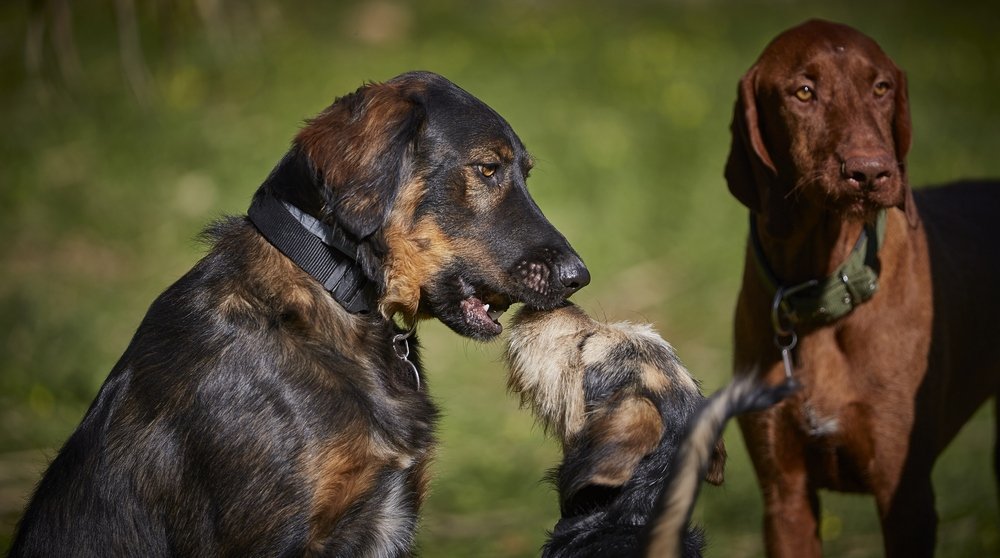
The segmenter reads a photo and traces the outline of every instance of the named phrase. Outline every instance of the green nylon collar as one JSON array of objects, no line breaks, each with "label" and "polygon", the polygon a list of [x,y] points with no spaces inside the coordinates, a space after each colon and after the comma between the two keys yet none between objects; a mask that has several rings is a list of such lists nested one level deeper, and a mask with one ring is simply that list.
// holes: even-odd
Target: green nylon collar
[{"label": "green nylon collar", "polygon": [[855,307],[872,298],[878,288],[879,265],[878,254],[885,237],[887,211],[883,209],[878,212],[875,225],[866,224],[846,261],[829,276],[823,279],[815,279],[787,287],[778,279],[768,264],[761,246],[753,213],[750,217],[750,236],[757,269],[766,286],[774,296],[772,318],[776,333],[789,335],[795,325],[826,325],[850,313]]}]

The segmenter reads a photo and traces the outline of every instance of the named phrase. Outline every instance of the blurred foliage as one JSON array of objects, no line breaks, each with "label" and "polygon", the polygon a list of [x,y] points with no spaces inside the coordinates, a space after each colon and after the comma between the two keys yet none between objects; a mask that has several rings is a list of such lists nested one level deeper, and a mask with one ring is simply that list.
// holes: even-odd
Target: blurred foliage
[{"label": "blurred foliage", "polygon": [[[575,300],[599,317],[655,322],[710,392],[729,378],[730,318],[739,283],[746,216],[721,179],[736,81],[775,33],[812,16],[847,22],[874,36],[908,74],[915,133],[909,166],[915,184],[969,176],[1000,175],[1000,41],[996,40],[997,7],[988,3],[763,1],[551,1],[299,2],[188,0],[89,2],[0,2],[0,236],[0,514],[0,548],[4,547],[33,481],[81,416],[154,297],[194,263],[204,249],[194,239],[205,224],[220,215],[243,212],[255,188],[283,153],[301,121],[368,80],[382,81],[409,69],[437,70],[484,100],[507,118],[539,160],[530,185],[538,203],[587,261],[595,280]],[[553,490],[541,479],[559,451],[506,392],[500,345],[475,345],[430,322],[420,327],[433,393],[444,411],[436,480],[424,516],[419,545],[427,556],[532,556],[558,515]],[[984,409],[944,456],[935,473],[941,519],[939,556],[982,556],[1000,553],[997,502],[991,471],[993,417]],[[712,556],[760,556],[760,498],[738,432],[728,432],[730,458],[725,488],[705,490],[696,518],[709,530]],[[824,496],[823,534],[831,556],[881,556],[877,517],[867,497]]]}]

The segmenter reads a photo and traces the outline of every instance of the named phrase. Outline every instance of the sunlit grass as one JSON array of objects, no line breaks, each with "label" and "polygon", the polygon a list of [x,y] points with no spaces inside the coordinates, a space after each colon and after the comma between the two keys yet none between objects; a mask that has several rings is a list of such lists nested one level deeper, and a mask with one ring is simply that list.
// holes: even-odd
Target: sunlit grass
[{"label": "sunlit grass", "polygon": [[[412,68],[441,72],[504,114],[539,161],[529,185],[540,206],[587,260],[594,282],[575,297],[588,311],[611,320],[653,321],[710,392],[728,380],[732,309],[739,283],[747,216],[721,180],[736,82],[774,33],[807,17],[821,16],[851,23],[872,34],[908,73],[915,134],[908,168],[918,185],[963,176],[1000,175],[1000,90],[1000,43],[995,38],[995,7],[955,9],[938,3],[802,2],[460,2],[276,3],[261,1],[226,3],[226,11],[201,20],[194,3],[176,2],[169,16],[139,7],[149,85],[146,98],[132,95],[120,60],[113,8],[73,10],[81,76],[64,80],[51,42],[45,41],[40,75],[30,75],[23,65],[27,7],[19,3],[0,4],[0,113],[5,125],[0,138],[0,396],[0,548],[41,466],[73,428],[155,296],[193,264],[204,249],[194,240],[204,224],[221,215],[244,212],[252,192],[280,157],[302,120],[368,80],[384,80]],[[506,393],[500,344],[475,345],[430,322],[420,327],[432,392],[444,412],[433,488],[419,541],[426,556],[534,556],[557,515],[554,492],[540,479],[557,460],[557,448]],[[995,485],[991,473],[993,410],[982,411],[945,455],[935,473],[939,493],[941,556],[982,556],[1000,553]],[[727,486],[706,489],[696,517],[709,531],[711,556],[760,556],[760,501],[747,457],[736,429],[730,429]],[[879,556],[881,552],[873,505],[867,497],[826,497],[824,531],[832,556]]]}]

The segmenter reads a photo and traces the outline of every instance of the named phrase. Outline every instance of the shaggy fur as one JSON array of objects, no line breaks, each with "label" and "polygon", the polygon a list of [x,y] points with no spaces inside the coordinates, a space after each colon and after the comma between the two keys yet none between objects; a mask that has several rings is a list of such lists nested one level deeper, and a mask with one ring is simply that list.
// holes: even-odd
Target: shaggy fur
[{"label": "shaggy fur", "polygon": [[[606,324],[595,321],[574,305],[567,305],[547,313],[524,309],[512,319],[508,353],[509,386],[534,413],[540,422],[562,442],[563,462],[554,473],[560,501],[561,518],[545,545],[544,557],[612,556],[640,556],[644,533],[687,430],[686,426],[704,402],[698,386],[676,356],[673,348],[648,325],[625,323]],[[699,444],[714,449],[708,481],[721,484],[726,452],[715,431]],[[684,556],[700,556],[703,540],[702,532],[688,526],[684,509],[681,537]],[[699,480],[705,475],[700,463],[693,465]]]},{"label": "shaggy fur", "polygon": [[419,509],[426,494],[437,413],[427,391],[414,337],[410,337],[409,363],[398,357],[392,340],[400,331],[392,316],[411,324],[422,318],[438,318],[462,336],[487,340],[501,333],[496,315],[517,300],[538,308],[552,308],[590,280],[583,263],[530,199],[524,183],[532,160],[508,124],[485,104],[438,75],[410,72],[385,83],[367,85],[337,100],[300,131],[289,152],[256,193],[289,202],[358,245],[353,262],[362,269],[379,312],[352,314],[335,301],[320,283],[271,245],[245,216],[227,219],[208,229],[209,253],[155,301],[81,423],[51,464],[20,522],[11,556],[345,556],[403,556],[411,554]]},{"label": "shaggy fur", "polygon": [[[824,21],[809,21],[775,37],[740,82],[732,126],[732,145],[725,173],[731,193],[749,208],[763,257],[784,286],[827,277],[846,259],[866,223],[874,223],[880,210],[886,211],[885,238],[877,257],[878,289],[872,298],[835,322],[795,324],[794,376],[803,388],[793,397],[767,411],[742,417],[740,422],[764,497],[766,546],[769,556],[803,558],[821,556],[819,489],[872,493],[882,525],[886,557],[925,557],[934,554],[937,519],[930,476],[935,460],[972,414],[1000,389],[1000,297],[995,296],[1000,274],[1000,183],[981,182],[910,191],[905,161],[912,137],[905,75],[872,39],[849,27]],[[750,242],[736,311],[734,373],[776,381],[786,373],[773,338],[772,303],[775,293],[766,285]]]}]

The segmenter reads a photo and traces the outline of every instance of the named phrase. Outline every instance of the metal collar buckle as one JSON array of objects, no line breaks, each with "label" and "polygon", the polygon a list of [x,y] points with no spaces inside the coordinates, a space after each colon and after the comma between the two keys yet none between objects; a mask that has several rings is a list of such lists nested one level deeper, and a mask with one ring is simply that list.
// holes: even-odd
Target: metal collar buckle
[{"label": "metal collar buckle", "polygon": [[799,320],[793,310],[789,312],[789,305],[785,304],[785,299],[804,289],[812,288],[819,284],[819,280],[811,280],[804,283],[790,287],[779,286],[772,301],[771,314],[772,327],[774,331],[774,343],[781,353],[786,379],[791,381],[793,372],[793,357],[792,352],[797,344],[797,336],[794,330],[794,324]]},{"label": "metal collar buckle", "polygon": [[415,326],[407,331],[394,335],[392,339],[393,348],[397,358],[409,365],[414,375],[416,383],[416,390],[420,392],[421,386],[420,374],[415,364],[408,358],[410,353],[410,348],[408,339],[412,336],[415,331]]}]

